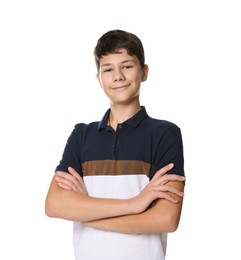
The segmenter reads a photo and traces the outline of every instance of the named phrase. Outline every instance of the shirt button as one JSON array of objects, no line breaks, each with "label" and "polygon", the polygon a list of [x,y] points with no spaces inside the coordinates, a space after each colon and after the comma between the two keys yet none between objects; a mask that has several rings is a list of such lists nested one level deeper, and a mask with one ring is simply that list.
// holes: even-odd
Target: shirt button
[{"label": "shirt button", "polygon": [[122,127],[121,123],[118,127],[119,127],[120,130]]}]

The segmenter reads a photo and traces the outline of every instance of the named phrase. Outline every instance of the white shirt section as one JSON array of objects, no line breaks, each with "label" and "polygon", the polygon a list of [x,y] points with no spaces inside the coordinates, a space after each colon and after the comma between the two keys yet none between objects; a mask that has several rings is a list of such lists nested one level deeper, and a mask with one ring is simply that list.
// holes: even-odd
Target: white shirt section
[{"label": "white shirt section", "polygon": [[89,195],[94,197],[107,198],[112,198],[127,199],[137,195],[149,182],[149,178],[145,175],[124,175],[110,176],[106,176],[100,175],[102,176],[90,176],[84,177],[84,181]]},{"label": "white shirt section", "polygon": [[[153,260],[164,260],[165,256],[167,235],[166,233],[144,234],[128,234],[118,233],[100,230],[89,227],[78,222],[74,222],[74,240],[75,260]],[[141,190],[146,186],[149,181],[148,177],[145,175],[122,175],[120,176],[90,176],[84,177],[86,187],[90,196],[106,198],[118,198],[123,199],[132,197],[140,193]]]}]

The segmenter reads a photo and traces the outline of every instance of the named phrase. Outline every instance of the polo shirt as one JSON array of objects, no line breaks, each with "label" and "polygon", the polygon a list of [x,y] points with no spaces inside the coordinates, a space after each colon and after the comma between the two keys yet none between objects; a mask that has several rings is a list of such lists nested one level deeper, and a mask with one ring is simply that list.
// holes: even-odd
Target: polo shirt
[{"label": "polo shirt", "polygon": [[[174,168],[169,171],[168,174],[174,173],[184,176],[184,166],[182,138],[180,128],[175,124],[166,120],[152,118],[148,115],[144,106],[139,110],[133,117],[118,125],[115,132],[108,124],[110,109],[107,110],[101,121],[93,122],[88,124],[82,123],[76,124],[68,139],[60,163],[55,169],[68,172],[68,166],[73,167],[83,178],[89,195],[94,197],[107,198],[127,199],[135,196],[140,193],[157,171],[164,166],[170,163],[174,163]],[[126,234],[95,229],[78,222],[74,222],[73,234],[75,255],[75,260],[123,260],[127,259],[136,260],[163,260],[165,256],[167,237],[167,233],[141,234]]]}]

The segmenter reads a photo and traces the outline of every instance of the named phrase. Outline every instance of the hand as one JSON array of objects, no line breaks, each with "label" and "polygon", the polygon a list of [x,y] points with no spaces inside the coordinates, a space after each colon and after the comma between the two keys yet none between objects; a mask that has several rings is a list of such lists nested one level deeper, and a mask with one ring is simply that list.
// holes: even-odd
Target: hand
[{"label": "hand", "polygon": [[166,174],[166,173],[175,166],[171,163],[157,171],[153,178],[152,179],[142,191],[136,196],[130,199],[132,206],[137,214],[142,212],[146,210],[151,204],[153,202],[157,199],[165,199],[173,203],[178,203],[178,199],[174,196],[172,195],[177,195],[183,198],[184,194],[184,193],[177,189],[173,187],[168,185],[169,182],[181,181],[181,182],[185,181],[185,177],[173,174]]},{"label": "hand", "polygon": [[68,168],[70,174],[66,172],[61,171],[57,171],[55,177],[55,179],[59,187],[60,187],[67,190],[72,190],[83,194],[84,195],[88,195],[84,182],[81,176],[71,167]]}]

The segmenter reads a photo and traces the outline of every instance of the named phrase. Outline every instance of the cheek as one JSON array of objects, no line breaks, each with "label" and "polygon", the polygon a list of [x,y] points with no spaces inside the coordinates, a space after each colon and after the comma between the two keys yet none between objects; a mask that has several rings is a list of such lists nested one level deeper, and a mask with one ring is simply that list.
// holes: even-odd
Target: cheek
[{"label": "cheek", "polygon": [[139,85],[143,80],[143,75],[137,75],[135,79],[136,84]]},{"label": "cheek", "polygon": [[100,83],[101,88],[104,88],[105,84],[106,84],[104,79],[102,78],[104,77],[99,77],[98,79],[99,85]]},{"label": "cheek", "polygon": [[100,76],[102,77],[99,77],[99,81],[102,86],[102,87],[109,84],[111,80],[111,77],[104,76]]}]

